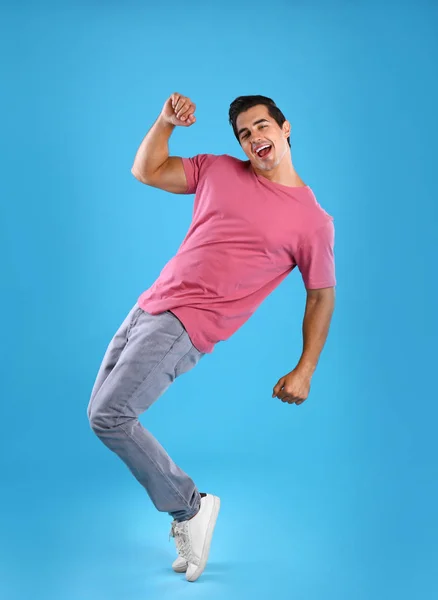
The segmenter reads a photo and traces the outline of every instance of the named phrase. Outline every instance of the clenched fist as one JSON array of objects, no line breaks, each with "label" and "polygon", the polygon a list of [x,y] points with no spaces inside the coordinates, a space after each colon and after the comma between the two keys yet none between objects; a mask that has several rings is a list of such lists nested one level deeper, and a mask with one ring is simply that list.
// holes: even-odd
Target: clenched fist
[{"label": "clenched fist", "polygon": [[189,98],[177,93],[173,93],[165,103],[161,113],[161,117],[170,124],[177,126],[183,126],[187,127],[192,125],[196,120],[194,113],[196,109],[196,106]]},{"label": "clenched fist", "polygon": [[296,368],[278,381],[273,390],[272,397],[276,397],[285,403],[300,405],[306,400],[310,392],[311,376],[306,373],[300,372],[300,370]]}]

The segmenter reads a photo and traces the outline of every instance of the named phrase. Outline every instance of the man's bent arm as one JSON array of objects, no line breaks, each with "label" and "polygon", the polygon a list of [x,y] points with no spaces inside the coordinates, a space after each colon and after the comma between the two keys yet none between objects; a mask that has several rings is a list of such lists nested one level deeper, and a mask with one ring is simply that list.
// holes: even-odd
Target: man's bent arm
[{"label": "man's bent arm", "polygon": [[131,171],[134,176],[141,181],[147,183],[165,162],[169,157],[169,139],[175,127],[175,126],[165,121],[160,115],[154,124],[144,138],[136,154]]},{"label": "man's bent arm", "polygon": [[169,157],[169,139],[176,126],[190,127],[196,120],[194,115],[195,106],[190,99],[175,92],[167,99],[158,118],[143,140],[135,157],[131,172],[141,182],[170,192],[183,194],[187,193],[187,182],[182,159],[178,157]]},{"label": "man's bent arm", "polygon": [[335,304],[335,288],[331,287],[315,290],[307,290],[307,298],[304,318],[303,321],[303,352],[296,369],[311,377],[315,370],[321,353],[326,341]]}]

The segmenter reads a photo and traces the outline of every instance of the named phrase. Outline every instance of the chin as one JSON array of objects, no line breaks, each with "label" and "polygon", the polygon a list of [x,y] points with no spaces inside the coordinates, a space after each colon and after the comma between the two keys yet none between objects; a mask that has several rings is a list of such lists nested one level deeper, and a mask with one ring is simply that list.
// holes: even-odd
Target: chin
[{"label": "chin", "polygon": [[277,167],[279,163],[279,161],[274,159],[272,159],[268,161],[262,161],[252,162],[253,165],[256,169],[265,171],[269,171]]},{"label": "chin", "polygon": [[275,165],[269,165],[265,163],[263,164],[257,164],[256,167],[258,170],[265,171],[269,171],[273,169]]}]

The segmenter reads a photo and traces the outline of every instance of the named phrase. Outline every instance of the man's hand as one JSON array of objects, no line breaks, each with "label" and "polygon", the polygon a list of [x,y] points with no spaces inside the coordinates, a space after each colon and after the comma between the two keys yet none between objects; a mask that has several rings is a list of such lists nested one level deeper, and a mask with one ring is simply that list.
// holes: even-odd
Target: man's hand
[{"label": "man's hand", "polygon": [[196,106],[189,98],[174,92],[164,104],[161,114],[161,118],[168,123],[175,126],[183,126],[188,127],[195,123],[196,119],[194,115],[196,108]]},{"label": "man's hand", "polygon": [[285,376],[280,379],[274,388],[272,397],[276,397],[285,403],[300,405],[306,400],[309,394],[310,390],[311,376],[296,368]]}]

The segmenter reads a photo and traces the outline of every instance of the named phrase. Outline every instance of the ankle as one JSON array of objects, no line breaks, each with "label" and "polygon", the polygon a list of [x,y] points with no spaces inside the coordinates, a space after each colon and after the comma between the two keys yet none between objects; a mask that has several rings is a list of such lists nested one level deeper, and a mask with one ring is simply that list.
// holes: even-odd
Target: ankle
[{"label": "ankle", "polygon": [[[187,518],[188,521],[192,519],[199,513],[200,509],[200,506],[198,510],[192,517],[191,516],[188,520]],[[201,498],[205,497],[206,496],[208,495],[205,493],[200,493]]]}]

